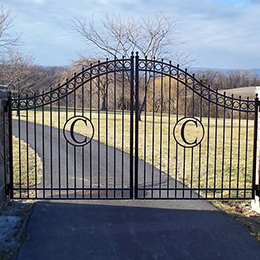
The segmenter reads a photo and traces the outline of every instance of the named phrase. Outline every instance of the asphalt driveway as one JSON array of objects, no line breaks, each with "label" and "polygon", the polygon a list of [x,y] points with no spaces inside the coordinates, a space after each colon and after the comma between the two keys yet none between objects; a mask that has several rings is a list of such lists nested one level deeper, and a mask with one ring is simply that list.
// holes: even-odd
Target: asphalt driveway
[{"label": "asphalt driveway", "polygon": [[188,200],[182,201],[177,200],[171,201],[126,200],[112,201],[65,201],[37,202],[34,207],[33,212],[29,220],[26,233],[26,238],[21,247],[16,260],[47,260],[102,259],[120,260],[127,259],[135,260],[142,259],[186,259],[207,260],[222,259],[233,260],[259,259],[260,253],[260,243],[249,234],[247,230],[236,221],[227,215],[215,209],[212,205],[205,201],[192,201]]}]

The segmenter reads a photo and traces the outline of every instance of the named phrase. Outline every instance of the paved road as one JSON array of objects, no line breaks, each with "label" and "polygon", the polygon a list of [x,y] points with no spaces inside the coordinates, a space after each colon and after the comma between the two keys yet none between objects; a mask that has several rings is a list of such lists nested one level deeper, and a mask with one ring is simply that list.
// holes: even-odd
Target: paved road
[{"label": "paved road", "polygon": [[[17,255],[17,260],[47,260],[102,259],[120,260],[129,259],[133,260],[146,259],[172,259],[192,259],[196,260],[221,259],[236,260],[259,259],[260,253],[260,244],[254,237],[250,236],[248,231],[237,222],[225,214],[217,210],[207,201],[175,200],[160,201],[156,200],[121,200],[113,201],[109,200],[81,201],[40,201],[36,202],[26,230],[26,238]],[[39,152],[39,156],[44,156],[47,164],[48,151]],[[29,141],[34,149],[33,139],[34,133],[30,133]],[[128,166],[129,157],[125,156],[125,172]],[[42,147],[41,141],[37,139],[37,146]],[[44,127],[44,132],[48,133],[50,129]],[[46,182],[46,186],[50,185],[50,179]],[[57,176],[53,178],[53,184],[56,180]],[[42,134],[39,127],[38,133]],[[58,161],[54,157],[52,161]],[[117,170],[121,171],[121,165]],[[109,151],[113,154],[114,149]],[[129,183],[125,182],[126,188]],[[97,145],[93,143],[92,148]],[[57,137],[59,141],[57,129]]]}]

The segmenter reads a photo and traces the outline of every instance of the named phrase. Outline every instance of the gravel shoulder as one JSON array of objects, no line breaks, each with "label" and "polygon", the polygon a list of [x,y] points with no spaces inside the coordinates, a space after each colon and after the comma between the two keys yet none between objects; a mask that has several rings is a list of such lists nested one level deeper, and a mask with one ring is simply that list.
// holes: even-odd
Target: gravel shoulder
[{"label": "gravel shoulder", "polygon": [[26,224],[30,215],[32,211],[33,205],[33,201],[28,200],[24,201],[15,200],[10,202],[0,213],[0,260],[5,260],[14,258],[19,248],[25,237]]}]

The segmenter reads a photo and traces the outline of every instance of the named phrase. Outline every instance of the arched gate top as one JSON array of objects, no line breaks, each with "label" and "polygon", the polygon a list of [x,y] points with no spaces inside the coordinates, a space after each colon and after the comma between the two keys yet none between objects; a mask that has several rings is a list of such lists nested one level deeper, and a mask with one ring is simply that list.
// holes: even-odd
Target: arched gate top
[{"label": "arched gate top", "polygon": [[[258,101],[257,93],[254,100],[238,98],[224,94],[218,92],[205,85],[200,81],[196,79],[194,74],[190,75],[187,70],[180,69],[179,65],[173,66],[171,62],[167,63],[163,60],[147,59],[140,59],[137,53],[136,57],[132,55],[130,58],[124,58],[111,60],[107,60],[102,62],[99,61],[95,64],[91,64],[88,68],[83,68],[79,73],[74,73],[74,76],[66,80],[66,82],[60,85],[60,84],[55,88],[38,95],[14,98],[12,100],[12,110],[22,110],[33,109],[50,104],[69,95],[88,82],[103,75],[122,71],[129,72],[133,70],[142,72],[151,72],[170,77],[183,84],[198,95],[207,100],[224,108],[247,112],[254,112],[256,109],[256,104]],[[135,65],[134,67],[134,61],[136,61]]]}]

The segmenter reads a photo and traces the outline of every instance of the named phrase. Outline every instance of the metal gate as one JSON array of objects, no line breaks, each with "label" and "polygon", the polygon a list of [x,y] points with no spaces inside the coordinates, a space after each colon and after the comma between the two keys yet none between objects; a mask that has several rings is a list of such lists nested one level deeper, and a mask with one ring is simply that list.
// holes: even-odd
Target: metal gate
[{"label": "metal gate", "polygon": [[130,59],[123,58],[98,62],[83,69],[57,87],[33,96],[12,98],[13,122],[13,163],[12,194],[13,198],[58,199],[211,199],[238,199],[253,198],[258,187],[256,183],[256,169],[258,106],[258,98],[242,100],[241,97],[228,96],[210,88],[184,70],[163,61],[143,59],[132,55]]}]

